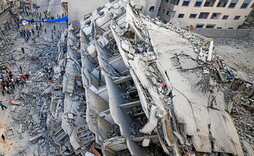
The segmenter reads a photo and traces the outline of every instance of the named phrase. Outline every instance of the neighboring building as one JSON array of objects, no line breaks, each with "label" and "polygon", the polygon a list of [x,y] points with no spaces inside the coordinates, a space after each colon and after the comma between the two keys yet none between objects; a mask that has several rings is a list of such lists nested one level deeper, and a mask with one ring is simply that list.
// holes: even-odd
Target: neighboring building
[{"label": "neighboring building", "polygon": [[141,6],[141,11],[146,15],[148,15],[153,18],[157,16],[159,11],[160,5],[162,0],[133,0],[133,2]]},{"label": "neighboring building", "polygon": [[173,23],[179,23],[181,27],[186,27],[192,25],[197,28],[206,28],[229,29],[237,29],[241,25],[242,25],[250,13],[252,9],[253,5],[253,0],[191,0],[162,0],[160,10],[158,15],[162,21],[166,22],[170,21]]}]

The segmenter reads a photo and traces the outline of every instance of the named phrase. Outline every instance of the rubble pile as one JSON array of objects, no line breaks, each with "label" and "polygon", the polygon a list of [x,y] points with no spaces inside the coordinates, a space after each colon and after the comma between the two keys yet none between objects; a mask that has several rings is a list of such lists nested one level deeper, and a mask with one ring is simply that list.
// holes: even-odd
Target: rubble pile
[{"label": "rubble pile", "polygon": [[[6,130],[6,138],[21,139],[32,147],[17,149],[19,155],[67,155],[85,155],[89,154],[111,156],[132,155],[141,156],[192,155],[217,155],[234,156],[254,155],[252,144],[254,143],[253,137],[254,89],[252,71],[245,68],[238,69],[238,64],[230,62],[217,54],[214,48],[214,40],[182,29],[178,26],[170,23],[164,24],[157,19],[152,19],[141,14],[138,6],[126,0],[118,0],[107,4],[88,15],[80,22],[75,21],[68,26],[68,30],[63,31],[58,42],[46,38],[35,39],[27,43],[27,48],[31,51],[21,56],[19,51],[13,51],[14,56],[20,56],[15,59],[10,55],[6,56],[4,64],[16,60],[12,68],[16,68],[21,65],[27,72],[31,73],[31,77],[25,87],[20,86],[18,92],[11,98],[15,101],[10,109],[12,115]],[[53,44],[47,44],[50,40]]]},{"label": "rubble pile", "polygon": [[[228,103],[232,97],[228,92],[233,92],[231,86],[239,81],[243,81],[242,86],[247,86],[249,91],[253,90],[253,85],[243,74],[238,72],[224,61],[221,57],[214,52],[213,40],[181,29],[177,26],[169,23],[164,24],[157,20],[146,17],[139,13],[134,4],[119,0],[108,4],[103,7],[84,17],[80,31],[81,73],[83,85],[86,93],[86,118],[89,129],[95,134],[95,142],[102,147],[101,152],[105,155],[117,155],[122,152],[131,155],[161,155],[172,154],[176,155],[195,154],[208,154],[241,155],[246,154],[246,150],[242,151],[242,146],[240,141],[244,139],[241,134],[239,139],[237,131],[240,127],[235,128],[234,123],[230,115],[232,107],[234,112],[235,107]],[[119,125],[119,130],[112,134],[115,125]],[[251,131],[249,126],[246,130]]]},{"label": "rubble pile", "polygon": [[[8,45],[2,52],[8,54],[9,52],[9,57],[1,57],[1,64],[6,66],[13,71],[15,77],[19,72],[29,73],[29,78],[24,84],[16,85],[15,90],[13,94],[8,94],[2,97],[3,102],[8,105],[8,113],[12,114],[7,117],[5,112],[1,115],[1,126],[6,126],[4,134],[8,140],[4,146],[10,151],[6,152],[11,155],[20,155],[18,156],[27,155],[55,155],[55,153],[59,153],[59,149],[50,136],[46,122],[51,98],[42,96],[42,92],[48,88],[50,84],[48,83],[47,74],[44,70],[44,68],[53,66],[58,54],[57,53],[57,45],[56,47],[57,40],[53,40],[50,44],[43,38],[37,38],[36,41],[24,42],[24,40],[18,36],[17,32],[11,32],[7,37],[9,38]],[[22,54],[21,47],[25,47],[26,53]],[[2,125],[4,120],[6,120],[5,125]]]},{"label": "rubble pile", "polygon": [[58,63],[60,63],[56,67],[53,79],[54,79],[54,83],[50,91],[52,95],[51,98],[50,110],[51,114],[48,120],[48,126],[50,130],[52,136],[55,142],[61,147],[60,154],[65,155],[70,155],[84,153],[86,149],[93,141],[94,137],[88,128],[86,122],[86,100],[84,95],[85,93],[81,80],[80,73],[80,67],[79,38],[79,27],[78,23],[74,23],[68,27],[68,31],[65,31],[62,35],[58,45]]}]

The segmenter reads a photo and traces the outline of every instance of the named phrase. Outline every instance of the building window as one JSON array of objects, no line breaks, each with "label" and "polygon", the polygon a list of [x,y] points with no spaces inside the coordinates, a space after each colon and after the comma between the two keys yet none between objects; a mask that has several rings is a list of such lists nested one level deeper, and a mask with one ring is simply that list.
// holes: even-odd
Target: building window
[{"label": "building window", "polygon": [[222,29],[222,27],[217,27],[217,29]]},{"label": "building window", "polygon": [[244,0],[243,3],[240,8],[242,9],[247,8],[250,3],[251,0]]},{"label": "building window", "polygon": [[178,18],[184,18],[184,14],[180,14],[179,13]]},{"label": "building window", "polygon": [[190,1],[188,0],[184,0],[182,4],[182,6],[189,6]]},{"label": "building window", "polygon": [[228,29],[233,29],[233,27],[228,27]]},{"label": "building window", "polygon": [[213,13],[211,17],[211,19],[219,19],[221,15],[221,13]]},{"label": "building window", "polygon": [[165,0],[166,3],[170,2],[168,1],[170,0]]},{"label": "building window", "polygon": [[180,0],[170,0],[170,3],[176,5],[178,5]]},{"label": "building window", "polygon": [[203,0],[196,0],[196,2],[194,6],[195,7],[201,7]]},{"label": "building window", "polygon": [[217,5],[217,7],[225,7],[228,1],[220,0]]},{"label": "building window", "polygon": [[189,18],[195,19],[197,15],[198,14],[190,14]]},{"label": "building window", "polygon": [[213,7],[214,4],[216,0],[206,0],[204,6],[205,7]]},{"label": "building window", "polygon": [[208,12],[201,12],[198,18],[201,19],[207,19],[209,14]]},{"label": "building window", "polygon": [[149,10],[149,12],[154,12],[154,6],[151,6]]},{"label": "building window", "polygon": [[215,24],[208,24],[207,23],[206,28],[215,28]]},{"label": "building window", "polygon": [[235,15],[234,20],[239,20],[241,16],[236,16]]},{"label": "building window", "polygon": [[222,17],[223,20],[227,20],[229,16],[230,15],[225,15]]},{"label": "building window", "polygon": [[196,28],[203,28],[204,24],[198,24],[197,23]]},{"label": "building window", "polygon": [[167,10],[166,15],[169,15],[170,11],[168,11]]},{"label": "building window", "polygon": [[232,0],[228,7],[229,8],[235,8],[236,4],[237,4],[238,0]]}]

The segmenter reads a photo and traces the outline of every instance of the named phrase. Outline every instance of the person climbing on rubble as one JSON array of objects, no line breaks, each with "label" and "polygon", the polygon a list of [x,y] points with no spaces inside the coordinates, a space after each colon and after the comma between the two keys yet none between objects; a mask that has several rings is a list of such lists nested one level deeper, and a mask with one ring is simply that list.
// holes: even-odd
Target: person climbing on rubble
[{"label": "person climbing on rubble", "polygon": [[15,88],[15,84],[14,79],[11,79],[9,83],[9,89],[12,94],[14,94]]},{"label": "person climbing on rubble", "polygon": [[22,53],[25,54],[25,51],[23,47],[21,47]]},{"label": "person climbing on rubble", "polygon": [[13,77],[13,74],[11,70],[8,71],[8,77],[10,81]]},{"label": "person climbing on rubble", "polygon": [[0,105],[2,109],[3,110],[7,109],[7,108],[0,99]]},{"label": "person climbing on rubble", "polygon": [[9,95],[10,93],[8,87],[9,89],[9,83],[5,80],[4,79],[1,83],[2,89],[2,94],[4,97],[5,93],[6,91]]},{"label": "person climbing on rubble", "polygon": [[6,142],[5,137],[2,133],[1,137],[4,143]]}]

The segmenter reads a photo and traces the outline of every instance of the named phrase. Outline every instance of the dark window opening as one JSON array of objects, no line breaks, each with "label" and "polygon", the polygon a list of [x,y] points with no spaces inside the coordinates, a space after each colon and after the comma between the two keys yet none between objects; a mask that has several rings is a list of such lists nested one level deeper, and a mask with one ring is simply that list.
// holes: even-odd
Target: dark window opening
[{"label": "dark window opening", "polygon": [[170,2],[168,1],[170,0],[165,0],[166,3]]},{"label": "dark window opening", "polygon": [[193,6],[197,7],[201,7],[202,3],[202,1],[200,2],[201,1],[196,1],[195,5]]},{"label": "dark window opening", "polygon": [[217,5],[217,7],[225,7],[228,1],[226,1],[220,0]]},{"label": "dark window opening", "polygon": [[188,0],[184,0],[182,6],[189,6],[190,1]]},{"label": "dark window opening", "polygon": [[241,16],[236,16],[235,15],[234,20],[239,20]]},{"label": "dark window opening", "polygon": [[217,27],[217,29],[222,29],[222,27]]},{"label": "dark window opening", "polygon": [[228,29],[233,29],[233,27],[228,27]]},{"label": "dark window opening", "polygon": [[176,5],[178,5],[180,0],[170,0],[170,3]]},{"label": "dark window opening", "polygon": [[211,19],[219,19],[221,15],[221,13],[213,13],[211,17]]},{"label": "dark window opening", "polygon": [[224,15],[222,18],[223,20],[227,20],[229,16],[228,15]]},{"label": "dark window opening", "polygon": [[207,12],[201,12],[198,18],[201,19],[207,19],[209,15],[209,13]]},{"label": "dark window opening", "polygon": [[250,3],[250,0],[244,0],[244,1],[241,6],[240,8],[243,9],[248,7]]},{"label": "dark window opening", "polygon": [[207,23],[206,28],[215,28],[215,25],[213,24],[208,24]]},{"label": "dark window opening", "polygon": [[170,11],[168,11],[167,10],[166,15],[169,15]]},{"label": "dark window opening", "polygon": [[179,13],[178,18],[184,18],[184,14],[180,14]]},{"label": "dark window opening", "polygon": [[236,4],[237,4],[238,0],[232,0],[228,7],[229,8],[235,8]]},{"label": "dark window opening", "polygon": [[195,19],[197,15],[198,14],[190,14],[189,18]]},{"label": "dark window opening", "polygon": [[206,0],[204,6],[205,7],[213,7],[215,3],[216,0]]},{"label": "dark window opening", "polygon": [[151,6],[149,10],[149,12],[154,12],[154,6]]},{"label": "dark window opening", "polygon": [[203,28],[204,24],[198,24],[197,23],[196,28]]}]

